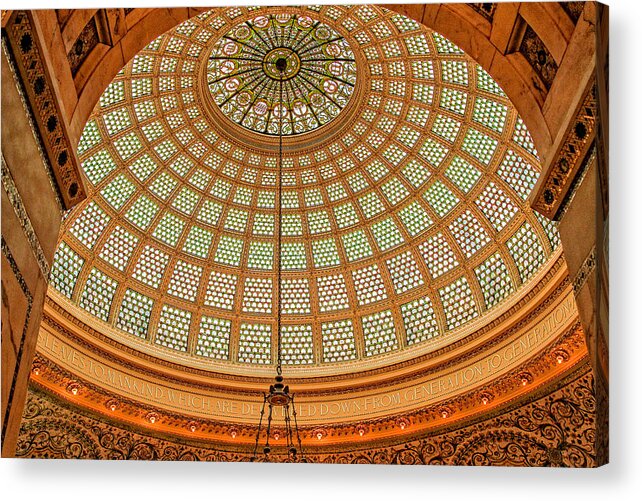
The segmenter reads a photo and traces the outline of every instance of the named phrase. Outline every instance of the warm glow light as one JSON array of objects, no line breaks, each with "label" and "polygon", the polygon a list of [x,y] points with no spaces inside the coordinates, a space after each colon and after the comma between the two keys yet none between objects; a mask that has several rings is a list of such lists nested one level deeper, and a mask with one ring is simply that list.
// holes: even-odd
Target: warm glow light
[{"label": "warm glow light", "polygon": [[34,367],[33,369],[33,373],[36,377],[37,376],[40,374],[40,368],[38,367]]},{"label": "warm glow light", "polygon": [[557,358],[557,362],[558,364],[562,364],[564,361],[564,359],[562,355],[558,355]]},{"label": "warm glow light", "polygon": [[110,406],[111,411],[115,411],[117,407],[115,403],[112,403]]},{"label": "warm glow light", "polygon": [[75,387],[71,389],[71,393],[74,395],[77,395],[78,391],[78,388]]},{"label": "warm glow light", "polygon": [[517,376],[519,377],[523,387],[524,386],[525,386],[533,381],[533,378],[531,374],[527,372],[522,373]]},{"label": "warm glow light", "polygon": [[323,434],[320,432],[318,432],[317,435],[316,434],[318,440],[321,440],[323,438]]}]

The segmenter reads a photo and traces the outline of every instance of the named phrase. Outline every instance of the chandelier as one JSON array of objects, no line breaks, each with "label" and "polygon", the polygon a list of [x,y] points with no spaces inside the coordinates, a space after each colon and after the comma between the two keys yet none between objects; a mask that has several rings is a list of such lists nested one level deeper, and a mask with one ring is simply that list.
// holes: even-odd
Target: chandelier
[{"label": "chandelier", "polygon": [[[292,66],[290,60],[295,52],[277,51],[273,52],[271,59],[267,57],[263,64],[267,66],[266,73],[279,82],[279,94],[278,107],[274,107],[278,112],[279,136],[277,175],[277,217],[278,237],[276,247],[277,285],[276,289],[277,329],[277,360],[275,382],[269,388],[268,393],[263,393],[263,403],[261,408],[252,461],[256,461],[258,457],[263,423],[265,418],[265,440],[262,451],[267,461],[271,450],[270,441],[275,409],[280,409],[284,421],[286,448],[289,462],[305,462],[305,457],[301,442],[294,402],[294,394],[290,393],[289,386],[285,385],[282,373],[281,295],[281,268],[282,210],[281,197],[283,142],[283,118],[285,114],[285,108],[283,104],[283,83],[288,77],[288,68]],[[280,439],[280,435],[273,438]],[[267,418],[265,416],[267,406]]]}]

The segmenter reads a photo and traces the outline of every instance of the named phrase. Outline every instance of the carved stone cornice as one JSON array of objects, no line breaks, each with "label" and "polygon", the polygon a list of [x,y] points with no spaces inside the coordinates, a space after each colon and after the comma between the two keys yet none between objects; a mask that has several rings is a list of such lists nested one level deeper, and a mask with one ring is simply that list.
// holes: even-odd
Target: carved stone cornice
[{"label": "carved stone cornice", "polygon": [[60,107],[62,100],[58,95],[45,61],[39,35],[33,24],[32,14],[27,11],[15,11],[3,29],[3,45],[6,49],[5,53],[17,72],[21,89],[33,120],[37,126],[40,141],[46,153],[47,166],[56,183],[57,190],[65,209],[71,208],[86,197],[80,173],[79,164],[75,152],[75,146],[70,142],[66,121]]},{"label": "carved stone cornice", "polygon": [[[425,435],[430,430],[456,428],[477,419],[491,417],[505,411],[506,407],[521,401],[539,389],[548,387],[561,376],[587,360],[583,329],[577,321],[548,348],[510,372],[489,382],[483,386],[425,406],[415,411],[394,413],[384,417],[348,423],[333,423],[329,416],[325,425],[300,426],[304,443],[319,447],[315,440],[316,430],[322,429],[324,433],[324,444],[369,443],[379,445],[400,439],[409,440]],[[188,413],[171,412],[118,395],[81,378],[41,355],[37,355],[32,376],[32,383],[72,402],[74,407],[92,409],[88,412],[101,414],[104,419],[119,426],[137,425],[149,428],[160,436],[189,438],[195,437],[204,442],[249,444],[257,432],[255,425],[231,424],[225,420],[196,418]],[[150,412],[155,414],[154,424],[148,422]],[[369,431],[361,435],[358,430],[360,426]],[[234,441],[229,438],[232,427],[235,431]],[[400,434],[399,429],[401,420],[406,424]]]}]

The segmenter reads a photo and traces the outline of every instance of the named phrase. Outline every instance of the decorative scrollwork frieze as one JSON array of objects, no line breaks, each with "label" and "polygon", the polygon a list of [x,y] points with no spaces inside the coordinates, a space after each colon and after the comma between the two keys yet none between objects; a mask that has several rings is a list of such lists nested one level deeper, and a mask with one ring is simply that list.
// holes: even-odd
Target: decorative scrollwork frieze
[{"label": "decorative scrollwork frieze", "polygon": [[[514,401],[515,395],[525,392],[522,388],[536,381],[540,385],[543,381],[550,380],[550,372],[556,370],[560,363],[556,355],[562,353],[567,354],[561,362],[568,362],[573,354],[584,348],[584,334],[578,322],[558,339],[555,344],[532,359],[525,365],[489,383],[481,389],[474,389],[409,413],[392,415],[363,421],[358,424],[364,432],[360,437],[371,431],[374,442],[382,431],[386,437],[392,430],[399,429],[414,438],[430,429],[457,426],[483,416],[495,415],[504,411],[505,404],[495,405],[494,400],[506,401],[507,397]],[[134,421],[142,420],[152,424],[162,422],[167,433],[173,436],[185,436],[184,430],[189,429],[195,418],[187,414],[179,414],[115,395],[107,390],[82,379],[62,368],[38,353],[35,362],[41,369],[37,378],[32,378],[34,382],[48,388],[59,387],[64,398],[69,398],[70,388],[78,388],[74,397],[82,391],[83,401],[72,398],[74,405],[111,410],[105,414],[108,420],[118,426],[134,417]],[[230,423],[214,419],[199,419],[198,429],[216,441],[223,435],[230,434]],[[356,423],[342,424],[329,424],[323,427],[322,439],[327,435],[349,437],[355,437]],[[238,424],[234,426],[240,442],[256,434],[256,426]],[[313,426],[302,426],[302,433],[318,440],[318,428]],[[154,416],[154,423],[149,418],[150,414]]]},{"label": "decorative scrollwork frieze", "polygon": [[[311,451],[306,453],[307,461],[322,463],[345,463],[426,464],[464,465],[596,467],[596,438],[603,431],[596,428],[595,414],[596,400],[593,377],[585,366],[576,374],[569,377],[562,386],[515,409],[479,422],[446,432],[436,432],[428,436],[396,445],[321,452]],[[184,443],[150,435],[140,430],[127,430],[80,413],[51,395],[38,389],[33,389],[29,394],[17,447],[17,457],[171,460],[234,461],[250,461],[251,450],[224,448],[220,446]],[[273,454],[269,460],[277,462],[285,459]]]},{"label": "decorative scrollwork frieze", "polygon": [[483,3],[473,3],[467,4],[472,8],[480,14],[489,21],[492,22],[495,12],[497,5],[496,3],[485,2]]},{"label": "decorative scrollwork frieze", "polygon": [[573,289],[576,296],[577,296],[585,284],[588,278],[593,272],[595,270],[596,262],[596,250],[595,245],[585,259],[577,273],[573,281]]},{"label": "decorative scrollwork frieze", "polygon": [[75,76],[82,64],[94,48],[100,42],[100,38],[96,22],[96,18],[93,16],[81,32],[73,45],[67,55],[72,75]]},{"label": "decorative scrollwork frieze", "polygon": [[518,51],[523,55],[544,84],[547,90],[550,88],[555,78],[558,68],[557,64],[549,50],[541,39],[531,27],[527,25]]}]

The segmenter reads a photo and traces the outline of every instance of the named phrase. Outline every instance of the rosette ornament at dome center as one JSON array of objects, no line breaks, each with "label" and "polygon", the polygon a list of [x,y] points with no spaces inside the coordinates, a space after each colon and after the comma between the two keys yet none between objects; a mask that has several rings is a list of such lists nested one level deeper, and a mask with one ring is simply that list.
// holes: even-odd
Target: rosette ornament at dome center
[{"label": "rosette ornament at dome center", "polygon": [[[263,134],[278,135],[280,121],[285,135],[294,135],[312,131],[332,121],[349,102],[356,82],[356,67],[354,55],[347,41],[337,32],[325,24],[306,16],[291,14],[278,14],[257,17],[236,26],[221,37],[213,47],[208,63],[208,85],[214,101],[225,115],[244,128]],[[279,94],[283,90],[283,105],[279,104]]]}]

